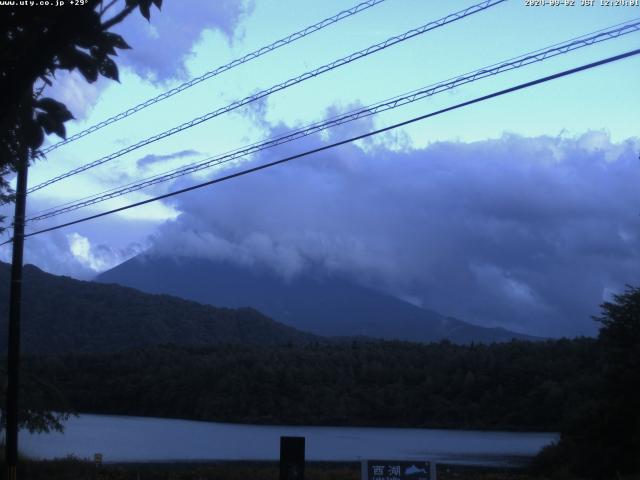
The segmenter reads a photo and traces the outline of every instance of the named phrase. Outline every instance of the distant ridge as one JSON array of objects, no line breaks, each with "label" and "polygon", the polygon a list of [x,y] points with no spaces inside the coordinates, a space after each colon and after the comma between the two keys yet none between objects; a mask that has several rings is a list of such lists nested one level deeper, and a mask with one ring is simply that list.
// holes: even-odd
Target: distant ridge
[{"label": "distant ridge", "polygon": [[288,282],[267,268],[243,267],[227,262],[215,262],[210,260],[143,254],[99,275],[96,282],[125,285],[150,293],[164,293],[207,304],[234,308],[250,306],[285,324],[301,330],[324,336],[358,336],[424,342],[440,341],[444,339],[463,344],[474,342],[500,342],[514,339],[533,340],[537,338],[498,328],[485,328],[414,306],[397,298],[357,284],[344,278],[323,275],[301,274]]},{"label": "distant ridge", "polygon": [[[22,348],[25,353],[102,352],[113,352],[137,347],[164,344],[203,346],[225,343],[252,345],[277,345],[314,342],[322,339],[275,322],[254,309],[233,309],[217,308],[165,295],[153,295],[117,285],[107,285],[48,274],[31,264],[24,267],[22,335]],[[0,352],[5,352],[7,343],[8,294],[10,266],[0,261]]]}]

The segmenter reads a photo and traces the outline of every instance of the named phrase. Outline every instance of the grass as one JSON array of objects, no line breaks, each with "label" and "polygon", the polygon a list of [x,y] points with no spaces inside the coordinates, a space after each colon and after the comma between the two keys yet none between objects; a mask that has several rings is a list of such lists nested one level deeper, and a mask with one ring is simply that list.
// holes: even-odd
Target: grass
[{"label": "grass", "polygon": [[[92,462],[69,458],[64,459],[37,461],[23,461],[19,468],[18,480],[167,480],[278,480],[279,476],[278,464],[274,462],[220,462],[198,463],[161,463],[141,464],[135,463],[107,464],[97,468]],[[306,466],[305,480],[360,480],[359,464],[329,463],[311,463]]]},{"label": "grass", "polygon": [[[278,462],[233,461],[198,463],[133,463],[107,464],[97,468],[92,462],[70,457],[65,459],[47,460],[23,460],[19,467],[18,480],[177,480],[279,480]],[[438,480],[530,480],[534,478],[527,471],[520,469],[505,469],[440,465],[438,469]],[[305,480],[360,480],[360,464],[356,462],[345,463],[323,462],[308,462],[305,468]]]}]

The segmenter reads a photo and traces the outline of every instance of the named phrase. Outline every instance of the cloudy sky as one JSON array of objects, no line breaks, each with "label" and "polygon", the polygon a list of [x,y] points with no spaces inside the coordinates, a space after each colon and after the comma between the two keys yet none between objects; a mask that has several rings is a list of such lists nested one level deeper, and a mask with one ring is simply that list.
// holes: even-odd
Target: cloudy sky
[{"label": "cloudy sky", "polygon": [[[147,249],[218,259],[249,259],[269,265],[290,281],[313,264],[437,311],[483,325],[504,327],[533,334],[554,336],[596,333],[590,316],[598,313],[598,305],[627,284],[640,285],[640,199],[639,58],[635,57],[436,117],[398,130],[167,200],[27,239],[25,260],[53,273],[89,278]],[[521,0],[510,1],[420,36],[125,155],[113,161],[34,193],[28,200],[31,214],[249,144],[528,52],[640,17],[639,7],[526,7]],[[67,129],[70,135],[203,73],[356,4],[347,0],[166,1],[161,12],[153,11],[150,24],[137,13],[117,29],[134,48],[119,55],[121,84],[102,79],[90,86],[76,73],[62,74],[48,94],[66,103],[77,118]],[[467,6],[475,2],[427,2],[420,0],[387,0],[373,8],[205,82],[89,136],[55,150],[30,170],[29,185],[34,185],[234,101]],[[391,124],[518,83],[640,47],[640,33],[635,33],[464,86],[401,108],[250,156],[226,166],[207,170],[27,227],[33,231],[181,188],[252,165],[264,163]],[[8,261],[11,251],[4,246],[0,258]]]}]

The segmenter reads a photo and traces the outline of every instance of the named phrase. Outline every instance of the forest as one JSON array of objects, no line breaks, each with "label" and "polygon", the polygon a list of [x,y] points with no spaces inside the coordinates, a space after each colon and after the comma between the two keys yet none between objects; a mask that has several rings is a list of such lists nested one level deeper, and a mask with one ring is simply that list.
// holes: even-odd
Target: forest
[{"label": "forest", "polygon": [[499,429],[559,430],[600,385],[597,370],[599,354],[595,339],[584,339],[493,344],[454,345],[446,341],[427,345],[398,342],[354,342],[334,345],[318,344],[274,346],[219,345],[206,348],[167,346],[150,347],[111,354],[78,354],[31,356],[24,359],[24,399],[30,407],[78,412],[167,417],[215,421],[271,424],[350,425]]}]

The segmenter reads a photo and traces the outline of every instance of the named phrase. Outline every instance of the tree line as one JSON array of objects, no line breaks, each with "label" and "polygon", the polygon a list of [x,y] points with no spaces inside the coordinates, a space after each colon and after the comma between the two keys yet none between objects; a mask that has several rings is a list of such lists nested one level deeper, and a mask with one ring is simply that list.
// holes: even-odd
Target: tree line
[{"label": "tree line", "polygon": [[[330,345],[320,344],[273,346],[221,345],[204,348],[158,346],[111,354],[70,354],[26,357],[23,362],[27,378],[33,379],[31,391],[25,392],[25,402],[33,398],[42,409],[68,407],[71,411],[110,414],[154,416],[229,422],[310,425],[345,425],[536,430],[559,430],[598,385],[598,346],[592,338],[531,343],[519,341],[500,344],[455,345],[445,341],[427,345],[386,341]],[[42,384],[34,379],[46,379],[56,403],[48,405]]]}]

